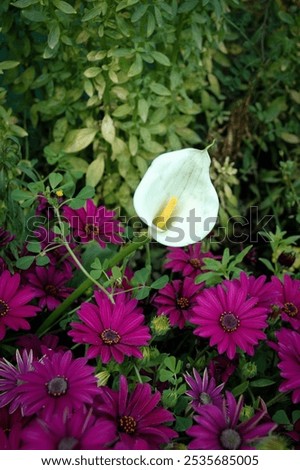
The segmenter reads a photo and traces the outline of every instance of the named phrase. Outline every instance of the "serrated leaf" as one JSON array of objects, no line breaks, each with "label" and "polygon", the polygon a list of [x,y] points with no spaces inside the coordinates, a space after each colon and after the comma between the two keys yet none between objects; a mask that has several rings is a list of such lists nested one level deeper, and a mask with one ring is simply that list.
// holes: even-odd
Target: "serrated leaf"
[{"label": "serrated leaf", "polygon": [[16,263],[16,267],[22,270],[26,270],[27,269],[31,266],[35,259],[35,256],[25,256],[23,257],[18,259]]},{"label": "serrated leaf", "polygon": [[75,129],[68,132],[65,139],[65,142],[63,147],[63,151],[67,153],[75,153],[80,151],[89,146],[92,142],[97,132],[97,129],[89,128],[83,128],[81,129]]},{"label": "serrated leaf", "polygon": [[99,155],[89,166],[87,170],[86,177],[86,184],[89,186],[96,187],[97,185],[100,181],[103,175],[105,166],[105,163],[103,155]]}]

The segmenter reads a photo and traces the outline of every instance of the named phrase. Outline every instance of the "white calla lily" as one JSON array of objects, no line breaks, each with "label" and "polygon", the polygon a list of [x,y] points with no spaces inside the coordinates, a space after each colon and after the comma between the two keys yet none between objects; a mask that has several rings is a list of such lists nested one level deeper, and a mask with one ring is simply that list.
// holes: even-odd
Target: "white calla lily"
[{"label": "white calla lily", "polygon": [[148,225],[150,236],[162,244],[168,246],[180,247],[192,244],[206,237],[215,225],[217,218],[219,206],[218,196],[210,178],[209,169],[211,161],[207,149],[201,150],[190,148],[164,153],[155,159],[145,174],[135,192],[133,201],[135,209],[139,217]]}]

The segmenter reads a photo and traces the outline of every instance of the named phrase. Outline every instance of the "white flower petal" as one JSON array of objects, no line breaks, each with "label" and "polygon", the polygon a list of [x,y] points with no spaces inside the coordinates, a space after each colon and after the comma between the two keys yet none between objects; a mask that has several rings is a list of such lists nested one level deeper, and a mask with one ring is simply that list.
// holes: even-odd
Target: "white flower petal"
[{"label": "white flower petal", "polygon": [[[148,225],[151,236],[160,243],[169,246],[186,246],[202,239],[211,231],[216,222],[219,205],[218,197],[214,187],[211,182],[209,173],[210,159],[207,150],[189,149],[182,150],[165,153],[156,158],[147,171],[135,192],[133,201],[135,209],[140,218]],[[167,225],[168,230],[161,230],[153,224],[153,220],[160,215],[172,197],[177,197],[177,204]]]}]

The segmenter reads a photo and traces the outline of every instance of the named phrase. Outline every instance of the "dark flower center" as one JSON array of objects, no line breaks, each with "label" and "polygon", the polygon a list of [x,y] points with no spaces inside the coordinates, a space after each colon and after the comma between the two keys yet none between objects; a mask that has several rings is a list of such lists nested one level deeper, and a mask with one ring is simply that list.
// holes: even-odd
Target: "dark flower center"
[{"label": "dark flower center", "polygon": [[106,329],[104,330],[103,330],[100,336],[103,342],[108,345],[117,344],[120,342],[121,338],[119,334],[115,331],[110,329]]},{"label": "dark flower center", "polygon": [[226,429],[221,432],[220,439],[222,445],[224,449],[233,450],[238,449],[242,441],[242,440],[239,434],[236,430],[232,429]]},{"label": "dark flower center", "polygon": [[67,379],[63,377],[57,376],[49,381],[46,385],[47,386],[48,394],[53,396],[54,397],[59,397],[65,394],[66,394],[68,387],[68,383]]},{"label": "dark flower center", "polygon": [[8,312],[9,311],[9,307],[7,303],[4,301],[0,299],[0,317],[4,317]]},{"label": "dark flower center", "polygon": [[221,314],[220,321],[221,325],[225,332],[232,332],[237,330],[237,329],[240,325],[240,321],[237,316],[233,313],[229,311],[230,312],[225,312]]},{"label": "dark flower center", "polygon": [[135,420],[132,416],[124,416],[119,419],[119,430],[128,434],[134,434],[136,430],[137,424]]},{"label": "dark flower center", "polygon": [[[297,307],[292,303],[290,302],[286,303],[285,302],[283,309],[282,307],[282,311],[288,315],[288,316],[293,318],[297,315],[298,311]],[[0,315],[1,317],[1,313]]]},{"label": "dark flower center", "polygon": [[202,405],[204,405],[212,403],[212,400],[209,394],[205,392],[201,392],[199,396],[199,400]]},{"label": "dark flower center", "polygon": [[85,231],[87,235],[92,235],[90,234],[97,236],[99,235],[99,227],[96,226],[92,224],[86,224],[85,227]]},{"label": "dark flower center", "polygon": [[190,265],[194,268],[199,269],[201,268],[201,263],[199,259],[197,258],[193,258],[189,260]]},{"label": "dark flower center", "polygon": [[181,309],[188,309],[190,305],[190,302],[188,298],[184,297],[178,297],[176,303],[177,301],[177,306]]},{"label": "dark flower center", "polygon": [[58,289],[53,285],[49,285],[51,284],[47,285],[46,285],[44,289],[47,294],[52,296],[55,297],[58,295]]},{"label": "dark flower center", "polygon": [[71,437],[65,437],[61,439],[58,445],[57,450],[74,450],[79,441],[75,438],[70,436]]}]

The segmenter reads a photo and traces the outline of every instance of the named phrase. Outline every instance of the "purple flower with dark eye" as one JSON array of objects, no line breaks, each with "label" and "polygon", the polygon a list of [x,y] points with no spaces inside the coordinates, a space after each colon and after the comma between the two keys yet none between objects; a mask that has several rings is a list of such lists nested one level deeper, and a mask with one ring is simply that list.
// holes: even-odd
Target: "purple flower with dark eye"
[{"label": "purple flower with dark eye", "polygon": [[154,299],[153,303],[157,308],[157,315],[168,315],[171,326],[177,326],[181,329],[184,328],[186,321],[189,321],[192,314],[193,307],[197,305],[196,299],[202,287],[201,285],[195,285],[194,279],[187,277],[183,280],[175,280],[167,284],[164,288],[160,289]]},{"label": "purple flower with dark eye", "polygon": [[11,275],[9,271],[4,271],[0,276],[0,340],[4,339],[6,332],[6,326],[16,331],[20,329],[29,330],[31,326],[25,318],[35,316],[40,309],[38,307],[27,304],[35,297],[35,290],[28,286],[24,287],[20,287],[20,275],[18,274]]},{"label": "purple flower with dark eye", "polygon": [[69,221],[70,225],[73,229],[74,236],[79,238],[82,243],[87,243],[92,240],[96,240],[103,249],[107,243],[117,244],[121,244],[123,241],[121,234],[124,230],[119,221],[115,218],[116,214],[114,211],[107,210],[104,206],[97,207],[91,199],[86,201],[86,207],[75,210],[67,206],[64,206],[63,211],[64,217]]},{"label": "purple flower with dark eye", "polygon": [[73,329],[68,333],[76,343],[81,343],[90,345],[87,351],[87,358],[100,357],[105,364],[113,358],[118,364],[123,362],[125,356],[131,356],[139,358],[143,357],[140,348],[146,345],[151,337],[149,329],[145,324],[145,318],[141,309],[137,306],[138,302],[136,299],[130,299],[124,294],[120,294],[115,297],[115,304],[112,304],[108,297],[101,292],[95,291],[95,298],[97,305],[90,303],[83,303],[77,313],[82,323],[76,322],[72,322],[70,325]]},{"label": "purple flower with dark eye", "polygon": [[278,305],[281,309],[281,315],[283,320],[291,324],[292,327],[296,330],[300,330],[300,280],[293,279],[287,274],[285,274],[282,283],[278,278],[274,276],[272,278],[272,282],[275,288],[275,289],[279,291],[279,296],[275,299],[274,303]]},{"label": "purple flower with dark eye", "polygon": [[220,408],[222,407],[223,399],[221,392],[225,384],[221,384],[216,387],[216,382],[214,378],[209,378],[207,369],[205,369],[203,375],[203,379],[195,368],[193,370],[194,379],[190,374],[185,374],[185,379],[190,388],[186,393],[192,400],[191,405],[196,412],[203,406],[210,404],[212,404]]},{"label": "purple flower with dark eye", "polygon": [[255,449],[254,442],[266,436],[278,426],[268,419],[266,406],[262,403],[262,409],[256,413],[253,417],[245,421],[240,422],[239,419],[243,404],[243,399],[242,395],[237,403],[231,392],[226,393],[226,400],[224,400],[222,409],[213,405],[208,405],[200,408],[194,418],[197,424],[193,425],[186,433],[194,439],[189,445],[189,449],[196,450],[250,450]]},{"label": "purple flower with dark eye", "polygon": [[210,337],[210,346],[216,345],[220,355],[226,352],[229,359],[233,359],[235,355],[237,346],[249,355],[254,355],[254,347],[261,340],[266,338],[264,331],[267,325],[267,309],[263,307],[257,307],[258,298],[254,297],[248,298],[248,290],[240,287],[232,283],[226,283],[226,287],[221,284],[215,287],[205,289],[197,299],[198,306],[194,307],[193,313],[190,321],[197,326],[193,334],[203,337]]},{"label": "purple flower with dark eye", "polygon": [[32,370],[33,355],[31,350],[29,353],[25,350],[21,354],[17,349],[16,354],[16,359],[17,365],[15,366],[8,361],[4,357],[0,362],[0,408],[9,404],[10,404],[9,411],[12,414],[16,409],[22,405],[21,395],[19,387],[20,385],[20,378],[21,374],[25,373]]},{"label": "purple flower with dark eye", "polygon": [[72,271],[58,271],[55,266],[50,265],[47,267],[35,267],[35,271],[27,274],[27,279],[35,292],[35,296],[38,300],[39,307],[46,308],[50,311],[54,310],[64,299],[68,297],[74,288],[66,287],[66,285],[70,280],[72,275]]},{"label": "purple flower with dark eye", "polygon": [[94,368],[86,365],[86,359],[82,358],[73,359],[71,351],[63,353],[54,353],[51,358],[47,357],[43,358],[40,362],[36,361],[33,362],[33,370],[20,375],[20,379],[23,383],[20,386],[21,398],[25,415],[31,415],[38,412],[42,412],[42,417],[46,420],[50,419],[55,413],[62,415],[65,411],[70,412],[74,410],[80,409],[83,405],[92,403],[94,395],[97,393],[96,380],[94,376]]},{"label": "purple flower with dark eye", "polygon": [[176,273],[180,273],[182,277],[188,276],[194,279],[195,277],[203,272],[204,263],[203,258],[217,258],[210,252],[203,252],[201,241],[192,245],[189,245],[185,248],[172,247],[168,247],[168,252],[166,256],[168,261],[164,265],[165,269],[170,269]]},{"label": "purple flower with dark eye", "polygon": [[293,403],[300,403],[300,334],[297,332],[283,328],[275,334],[278,340],[278,344],[275,346],[271,345],[277,352],[279,359],[278,367],[280,370],[280,376],[284,379],[283,383],[279,386],[279,390],[283,392],[292,392],[292,399]]},{"label": "purple flower with dark eye", "polygon": [[172,413],[158,405],[160,400],[160,392],[151,393],[151,386],[148,384],[137,384],[133,391],[129,392],[126,378],[122,375],[120,379],[119,391],[114,391],[107,387],[100,387],[95,406],[96,412],[99,416],[99,419],[106,427],[108,423],[112,423],[114,427],[113,435],[107,441],[107,448],[112,449],[127,450],[160,449],[162,445],[166,444],[173,438],[177,437],[177,433],[168,427],[166,423],[172,422],[174,419]]},{"label": "purple flower with dark eye", "polygon": [[41,450],[103,450],[107,442],[112,438],[114,431],[113,423],[108,421],[105,423],[83,408],[72,413],[54,414],[51,418],[46,421],[39,418],[33,419],[22,431],[22,449]]},{"label": "purple flower with dark eye", "polygon": [[0,408],[0,450],[17,450],[21,449],[21,438],[22,428],[27,424],[28,418],[23,418],[19,409],[13,412],[9,411],[7,406],[4,407]]}]

